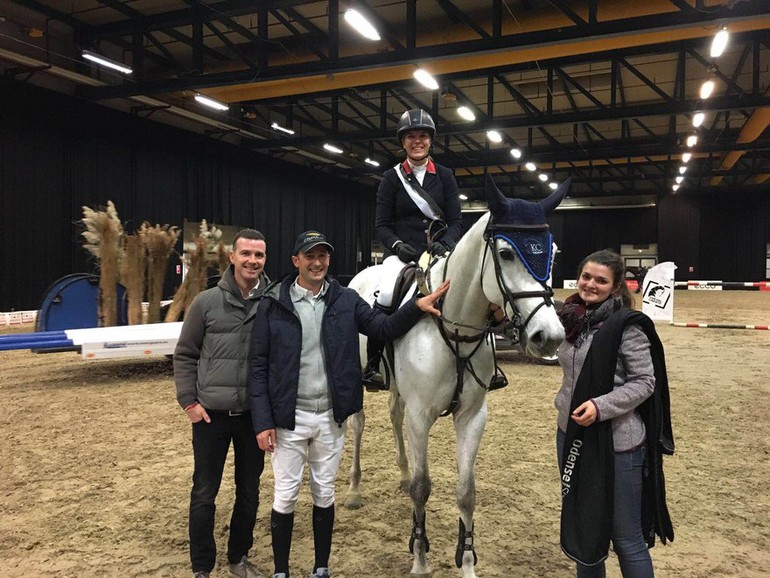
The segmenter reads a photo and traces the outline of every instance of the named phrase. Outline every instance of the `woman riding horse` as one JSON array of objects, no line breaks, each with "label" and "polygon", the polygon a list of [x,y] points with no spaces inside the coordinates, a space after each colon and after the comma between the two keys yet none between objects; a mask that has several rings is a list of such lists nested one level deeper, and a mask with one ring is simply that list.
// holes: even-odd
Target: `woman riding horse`
[{"label": "woman riding horse", "polygon": [[[462,233],[462,220],[456,180],[450,169],[433,162],[429,154],[435,131],[434,120],[422,108],[405,111],[398,122],[397,137],[400,145],[406,153],[407,159],[385,172],[377,194],[375,233],[387,250],[383,278],[375,307],[386,312],[391,312],[393,286],[399,273],[405,265],[416,260],[427,250],[433,255],[441,255],[455,246]],[[364,383],[368,389],[387,389],[379,367],[384,343],[370,338],[367,348],[368,361],[364,373]]]}]

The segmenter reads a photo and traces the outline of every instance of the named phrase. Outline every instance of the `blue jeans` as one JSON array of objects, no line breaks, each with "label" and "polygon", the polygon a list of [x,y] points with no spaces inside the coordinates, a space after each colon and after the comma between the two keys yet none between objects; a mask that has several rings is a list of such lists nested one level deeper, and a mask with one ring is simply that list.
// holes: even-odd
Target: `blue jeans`
[{"label": "blue jeans", "polygon": [[[651,558],[642,532],[641,517],[643,470],[647,446],[643,445],[631,452],[615,452],[614,508],[613,515],[612,543],[614,551],[618,557],[623,578],[652,578],[654,574]],[[602,578],[606,576],[604,562],[593,566],[577,565],[577,578]],[[557,454],[560,465],[565,437],[565,433],[557,428]]]},{"label": "blue jeans", "polygon": [[215,500],[221,483],[224,466],[231,441],[234,449],[235,502],[231,519],[227,554],[230,563],[238,563],[253,545],[253,533],[259,499],[259,481],[264,465],[264,452],[259,449],[252,426],[250,412],[231,417],[226,411],[208,411],[212,423],[201,421],[192,425],[192,437],[194,456],[193,486],[191,494],[189,518],[190,555],[193,572],[202,571],[211,572],[215,565],[216,547],[214,536]]}]

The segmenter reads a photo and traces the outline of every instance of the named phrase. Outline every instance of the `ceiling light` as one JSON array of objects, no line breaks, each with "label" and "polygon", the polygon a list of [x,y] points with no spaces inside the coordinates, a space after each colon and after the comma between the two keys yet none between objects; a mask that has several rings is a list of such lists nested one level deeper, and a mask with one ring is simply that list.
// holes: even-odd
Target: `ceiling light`
[{"label": "ceiling light", "polygon": [[522,151],[521,150],[517,148],[513,148],[510,152],[512,156],[516,159],[520,159],[522,155]]},{"label": "ceiling light", "polygon": [[687,167],[685,166],[681,166],[680,165],[679,170],[680,175],[684,175],[687,170]]},{"label": "ceiling light", "polygon": [[459,194],[459,199],[463,201],[467,201],[468,199],[467,195],[463,194]]},{"label": "ceiling light", "polygon": [[532,162],[528,162],[525,164],[525,168],[530,171],[534,171],[537,170],[537,166],[533,163]]},{"label": "ceiling light", "polygon": [[693,117],[692,121],[693,127],[698,127],[702,125],[705,119],[705,114],[702,112],[697,112]]},{"label": "ceiling light", "polygon": [[344,19],[360,34],[366,38],[373,41],[379,41],[381,38],[377,30],[361,13],[354,9],[348,9],[344,15]]},{"label": "ceiling light", "polygon": [[82,53],[82,57],[101,65],[121,72],[125,74],[131,74],[133,69],[121,63],[112,60],[92,52],[85,50]]},{"label": "ceiling light", "polygon": [[494,130],[491,130],[487,131],[487,136],[489,140],[495,143],[499,143],[503,140],[502,136],[498,131]]},{"label": "ceiling light", "polygon": [[215,99],[206,96],[201,94],[196,94],[194,98],[199,103],[209,107],[217,110],[226,111],[230,108],[228,105]]},{"label": "ceiling light", "polygon": [[439,88],[437,81],[429,73],[419,67],[413,74],[414,78],[418,80],[422,85],[431,90],[435,90]]},{"label": "ceiling light", "polygon": [[555,190],[558,188],[558,184],[556,182],[552,182],[548,185],[551,190]]},{"label": "ceiling light", "polygon": [[282,132],[287,134],[294,135],[295,131],[291,129],[286,128],[279,125],[275,122],[273,122],[270,127],[274,129],[274,130]]},{"label": "ceiling light", "polygon": [[713,92],[714,88],[715,88],[715,84],[713,80],[706,80],[701,86],[699,94],[700,98],[705,100],[709,98]]},{"label": "ceiling light", "polygon": [[458,115],[462,118],[468,121],[474,121],[476,117],[474,113],[466,106],[460,106],[457,110]]},{"label": "ceiling light", "polygon": [[710,57],[715,58],[721,56],[725,49],[729,38],[729,34],[726,28],[722,28],[715,36],[712,42],[710,50]]},{"label": "ceiling light", "polygon": [[543,173],[542,173],[538,175],[539,180],[543,182],[546,182],[548,179],[548,175]]},{"label": "ceiling light", "polygon": [[672,186],[672,190],[675,192],[679,189],[680,185],[679,184],[675,184]]},{"label": "ceiling light", "polygon": [[377,161],[373,159],[367,157],[364,162],[373,166],[378,167],[380,166],[380,163]]},{"label": "ceiling light", "polygon": [[337,154],[342,154],[344,151],[341,149],[332,145],[325,143],[323,146],[324,149],[330,152]]},{"label": "ceiling light", "polygon": [[688,161],[692,158],[692,154],[688,152],[687,153],[683,153],[682,158],[682,162],[685,163],[690,162]]},{"label": "ceiling light", "polygon": [[680,175],[676,177],[675,180],[677,184],[681,184],[683,182],[684,178],[682,175]]},{"label": "ceiling light", "polygon": [[696,145],[698,140],[696,135],[689,135],[686,141],[686,145],[689,147],[692,147]]}]

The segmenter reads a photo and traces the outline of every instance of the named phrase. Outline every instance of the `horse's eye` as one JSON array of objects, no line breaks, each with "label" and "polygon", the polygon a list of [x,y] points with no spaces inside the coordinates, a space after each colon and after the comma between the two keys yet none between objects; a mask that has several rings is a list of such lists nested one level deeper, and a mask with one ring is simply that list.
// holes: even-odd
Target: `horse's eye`
[{"label": "horse's eye", "polygon": [[506,261],[510,261],[514,259],[514,253],[511,249],[507,248],[503,248],[499,250],[499,254],[502,259]]}]

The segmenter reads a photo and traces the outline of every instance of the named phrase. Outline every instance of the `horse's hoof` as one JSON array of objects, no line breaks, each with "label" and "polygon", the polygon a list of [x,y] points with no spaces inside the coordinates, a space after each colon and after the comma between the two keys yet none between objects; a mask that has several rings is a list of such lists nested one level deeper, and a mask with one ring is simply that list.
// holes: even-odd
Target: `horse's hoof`
[{"label": "horse's hoof", "polygon": [[356,495],[352,495],[347,497],[344,503],[345,508],[353,510],[358,509],[362,506],[362,499],[360,494]]},{"label": "horse's hoof", "polygon": [[410,492],[410,480],[401,480],[399,487],[401,491],[402,492],[408,495]]}]

